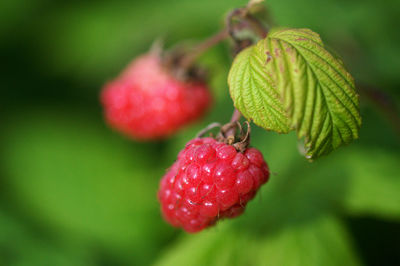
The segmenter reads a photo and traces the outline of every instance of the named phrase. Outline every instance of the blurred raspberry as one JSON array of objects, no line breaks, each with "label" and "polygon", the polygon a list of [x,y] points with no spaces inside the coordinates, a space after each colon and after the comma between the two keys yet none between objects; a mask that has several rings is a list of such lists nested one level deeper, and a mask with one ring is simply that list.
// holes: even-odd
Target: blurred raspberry
[{"label": "blurred raspberry", "polygon": [[248,148],[242,153],[236,150],[233,146],[222,143],[210,138],[198,138],[189,142],[179,154],[177,160],[161,180],[158,196],[164,218],[172,225],[176,227],[181,227],[188,232],[196,232],[213,225],[218,219],[236,217],[242,213],[248,201],[252,199],[262,184],[269,180],[269,170],[261,152],[254,148]]},{"label": "blurred raspberry", "polygon": [[201,81],[195,80],[182,81],[175,78],[167,68],[163,66],[159,56],[153,53],[148,53],[134,60],[118,78],[111,82],[105,85],[100,98],[104,108],[105,117],[110,126],[133,138],[143,140],[163,138],[171,134],[186,124],[202,116],[209,106],[211,102],[211,95],[205,83]]}]

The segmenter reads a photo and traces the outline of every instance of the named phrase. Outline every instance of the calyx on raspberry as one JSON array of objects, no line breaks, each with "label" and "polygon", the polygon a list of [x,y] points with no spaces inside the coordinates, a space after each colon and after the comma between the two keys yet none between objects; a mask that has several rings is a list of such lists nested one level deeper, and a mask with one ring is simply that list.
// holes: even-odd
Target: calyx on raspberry
[{"label": "calyx on raspberry", "polygon": [[[171,63],[166,63],[160,55],[154,52],[150,52],[135,59],[122,73],[119,77],[105,85],[101,95],[101,101],[104,108],[105,117],[110,126],[136,139],[146,140],[163,138],[173,133],[186,124],[197,119],[203,115],[210,105],[211,101],[211,96],[208,87],[202,79],[190,72],[195,68],[191,67],[183,76],[181,69]],[[179,72],[179,78],[175,74]]]},{"label": "calyx on raspberry", "polygon": [[186,231],[192,233],[200,231],[205,228],[213,225],[219,220],[225,218],[232,218],[242,214],[248,201],[254,197],[260,186],[269,180],[269,169],[260,151],[254,148],[244,148],[242,152],[237,150],[233,146],[210,137],[196,138],[188,142],[185,148],[179,153],[176,161],[161,180],[158,193],[162,214],[166,221],[176,227],[181,227]]}]

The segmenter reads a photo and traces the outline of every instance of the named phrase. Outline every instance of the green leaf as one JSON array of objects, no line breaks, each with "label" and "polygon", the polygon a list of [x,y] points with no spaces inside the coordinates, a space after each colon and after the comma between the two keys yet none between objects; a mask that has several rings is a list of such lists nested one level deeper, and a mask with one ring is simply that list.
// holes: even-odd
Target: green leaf
[{"label": "green leaf", "polygon": [[240,53],[236,57],[229,73],[228,80],[231,97],[233,98],[234,104],[246,118],[251,119],[257,124],[268,130],[273,130],[282,133],[288,133],[290,130],[289,119],[280,100],[280,95],[276,88],[272,85],[274,81],[267,74],[264,69],[264,64],[265,60],[263,56],[255,52],[254,46],[244,50]]},{"label": "green leaf", "polygon": [[347,265],[360,265],[359,261],[354,253],[351,242],[343,225],[336,218],[330,215],[321,217],[303,225],[291,227],[280,233],[267,238],[262,248],[264,252],[260,253],[261,261],[265,261],[265,265],[288,265],[292,266],[299,265],[339,265],[345,261]]},{"label": "green leaf", "polygon": [[342,62],[327,51],[318,34],[307,29],[275,29],[270,32],[267,38],[261,40],[255,45],[244,50],[235,58],[228,77],[230,91],[235,107],[241,111],[244,116],[263,128],[281,133],[287,133],[292,130],[296,130],[298,138],[305,138],[306,158],[311,160],[328,153],[342,145],[347,144],[358,137],[358,133],[361,121],[358,98],[351,75],[345,69]]},{"label": "green leaf", "polygon": [[263,265],[267,266],[284,265],[292,266],[301,265],[315,266],[320,265],[338,265],[344,262],[348,265],[359,265],[359,261],[353,250],[346,231],[341,223],[331,215],[323,215],[304,224],[293,224],[278,232],[267,235],[260,235],[252,234],[244,228],[239,229],[235,227],[222,226],[215,230],[210,230],[195,236],[191,235],[184,238],[162,256],[156,265],[160,266],[179,265],[245,265],[254,266]]}]

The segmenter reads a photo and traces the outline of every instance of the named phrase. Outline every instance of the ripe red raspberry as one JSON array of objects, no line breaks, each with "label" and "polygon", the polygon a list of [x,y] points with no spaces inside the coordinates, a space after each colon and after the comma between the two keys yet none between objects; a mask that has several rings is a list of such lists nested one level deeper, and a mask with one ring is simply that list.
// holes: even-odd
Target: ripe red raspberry
[{"label": "ripe red raspberry", "polygon": [[176,227],[181,227],[188,232],[196,232],[213,225],[218,219],[236,217],[242,213],[248,201],[252,199],[262,184],[269,180],[269,170],[261,152],[254,148],[247,148],[243,153],[239,152],[232,146],[219,142],[212,138],[198,138],[189,142],[184,149],[180,152],[176,161],[161,180],[158,195],[163,216],[170,224]]},{"label": "ripe red raspberry", "polygon": [[153,53],[148,53],[134,60],[119,77],[105,86],[101,95],[101,99],[104,109],[106,119],[111,126],[127,135],[137,139],[155,139],[162,138],[172,133],[184,125],[200,117],[206,110],[209,106],[211,101],[211,96],[205,83],[197,80],[181,81],[175,78],[163,65],[159,56]]}]

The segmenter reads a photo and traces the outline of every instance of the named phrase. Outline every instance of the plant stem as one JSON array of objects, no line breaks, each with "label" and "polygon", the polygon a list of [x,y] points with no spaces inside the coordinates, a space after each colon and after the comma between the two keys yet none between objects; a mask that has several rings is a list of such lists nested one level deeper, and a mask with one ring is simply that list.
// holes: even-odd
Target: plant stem
[{"label": "plant stem", "polygon": [[205,40],[197,45],[193,48],[190,54],[187,54],[181,59],[180,66],[185,69],[188,68],[193,65],[194,61],[203,53],[207,50],[229,37],[228,30],[225,28],[220,31]]},{"label": "plant stem", "polygon": [[[237,127],[236,123],[240,120],[241,116],[241,113],[235,108],[232,115],[230,122],[226,125],[230,125],[228,129],[225,133],[225,135],[227,138],[227,139],[232,141],[233,142],[235,138],[235,134]],[[234,124],[234,125],[233,127],[232,124]]]},{"label": "plant stem", "polygon": [[[226,25],[227,31],[232,38],[236,41],[234,34],[233,36],[232,19],[235,16],[239,16],[248,21],[248,22],[253,29],[261,38],[266,38],[268,31],[262,24],[259,20],[249,13],[249,6],[241,9],[236,9],[230,12],[227,17]],[[241,115],[240,111],[235,108],[234,110],[229,124],[237,123],[241,119]],[[229,140],[235,137],[236,126],[230,128],[224,133]]]},{"label": "plant stem", "polygon": [[[264,38],[268,35],[268,31],[256,17],[249,13],[250,6],[251,0],[247,7],[235,9],[228,14],[226,18],[226,24],[224,28],[220,31],[215,34],[202,42],[193,48],[190,54],[188,53],[181,59],[179,64],[181,68],[185,69],[190,68],[198,57],[204,52],[217,44],[222,41],[230,37],[235,41],[238,47],[241,47],[237,52],[249,45],[238,45],[246,40],[238,40],[234,35],[234,29],[232,23],[233,17],[238,16],[242,19],[248,22],[249,25],[260,38]],[[228,142],[233,142],[235,139],[235,135],[237,127],[236,125],[232,126],[232,125],[237,123],[241,119],[241,115],[240,111],[235,108],[232,115],[231,119],[229,123],[224,126],[229,126],[224,135],[228,140]],[[210,127],[216,127],[213,123]],[[209,130],[209,128],[205,128],[205,132]],[[203,130],[200,135],[204,134]],[[223,127],[220,131],[223,132]]]},{"label": "plant stem", "polygon": [[235,108],[232,115],[230,122],[233,123],[239,121],[239,120],[241,117],[241,113]]},{"label": "plant stem", "polygon": [[196,59],[202,54],[209,49],[229,37],[235,38],[233,32],[233,28],[231,23],[233,16],[238,16],[247,21],[252,29],[262,38],[266,38],[268,31],[262,24],[259,20],[249,13],[249,6],[246,7],[235,9],[229,13],[226,20],[226,24],[224,28],[218,32],[197,45],[188,53],[181,59],[179,65],[184,69],[191,67]]}]

